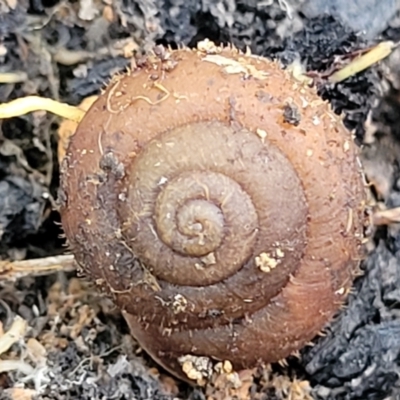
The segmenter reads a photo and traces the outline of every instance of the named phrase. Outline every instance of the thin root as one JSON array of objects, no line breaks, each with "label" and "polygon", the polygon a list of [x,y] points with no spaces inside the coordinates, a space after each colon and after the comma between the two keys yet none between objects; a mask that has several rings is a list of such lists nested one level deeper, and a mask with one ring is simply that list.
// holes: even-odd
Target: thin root
[{"label": "thin root", "polygon": [[118,109],[118,110],[113,109],[112,105],[111,104],[111,98],[113,97],[116,90],[120,83],[120,80],[117,80],[112,87],[109,92],[107,97],[106,102],[107,111],[108,111],[112,114],[117,114],[123,110]]},{"label": "thin root", "polygon": [[156,105],[166,100],[171,94],[169,90],[165,88],[162,84],[155,82],[153,85],[153,87],[159,90],[164,94],[159,100],[153,101],[149,97],[142,95],[135,96],[130,99],[129,103],[126,104],[117,109],[114,109],[111,104],[111,98],[115,93],[120,81],[117,81],[111,89],[108,94],[106,103],[107,109],[110,113],[114,114],[118,114],[126,109],[137,100],[142,100],[146,102],[151,105]]},{"label": "thin root", "polygon": [[145,96],[141,96],[141,95],[131,98],[131,103],[132,103],[137,100],[142,100],[146,102],[151,105],[156,105],[166,100],[170,96],[170,92],[162,85],[156,82],[152,85],[159,90],[164,94],[159,100],[153,101],[147,97]]},{"label": "thin root", "polygon": [[67,104],[58,102],[54,100],[37,96],[28,96],[6,103],[0,104],[0,119],[12,118],[36,111],[47,111],[66,119],[68,119],[79,123],[85,114],[85,112],[78,108]]}]

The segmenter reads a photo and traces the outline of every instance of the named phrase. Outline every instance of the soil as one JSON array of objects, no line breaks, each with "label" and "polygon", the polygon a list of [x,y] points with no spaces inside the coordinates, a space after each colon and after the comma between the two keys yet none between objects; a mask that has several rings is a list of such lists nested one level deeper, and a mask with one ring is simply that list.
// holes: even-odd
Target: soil
[{"label": "soil", "polygon": [[[390,223],[379,224],[370,233],[369,252],[362,264],[364,273],[356,280],[347,305],[326,329],[325,334],[284,363],[232,375],[228,366],[206,388],[194,388],[176,380],[154,363],[129,335],[127,327],[118,310],[74,272],[62,272],[0,281],[0,399],[226,399],[400,399],[400,234],[397,214],[391,214]],[[76,105],[89,96],[97,94],[114,73],[124,71],[133,55],[148,51],[155,44],[195,46],[198,41],[208,38],[218,43],[233,43],[244,50],[248,46],[253,53],[280,60],[285,67],[297,60],[313,76],[321,76],[345,56],[387,40],[397,41],[400,37],[400,6],[397,0],[353,0],[324,2],[315,0],[298,1],[220,0],[20,0],[0,0],[0,103],[28,95],[40,95]],[[57,155],[59,119],[47,113],[37,112],[0,121],[0,260],[27,260],[64,254],[65,246],[56,206],[59,170]],[[346,127],[353,133],[358,144],[364,143],[362,161],[370,181],[372,197],[379,211],[400,207],[400,107],[399,52],[396,48],[386,60],[338,84],[327,84],[324,79],[316,81],[321,98],[328,100],[336,112],[343,114]],[[7,348],[1,346],[5,339],[12,342]]]}]

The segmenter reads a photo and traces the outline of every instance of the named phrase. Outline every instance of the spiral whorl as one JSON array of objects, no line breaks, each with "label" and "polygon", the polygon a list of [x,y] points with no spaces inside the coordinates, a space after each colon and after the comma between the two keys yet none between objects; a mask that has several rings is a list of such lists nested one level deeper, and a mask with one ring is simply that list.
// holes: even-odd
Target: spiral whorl
[{"label": "spiral whorl", "polygon": [[[82,269],[101,287],[114,296],[139,343],[158,361],[176,374],[181,374],[179,358],[188,354],[229,360],[238,368],[253,366],[259,361],[272,362],[287,356],[313,338],[338,309],[348,291],[359,263],[364,217],[365,196],[362,177],[358,169],[357,151],[341,122],[313,90],[296,81],[275,63],[228,48],[224,49],[210,45],[194,51],[187,49],[157,53],[128,74],[114,79],[84,118],[70,144],[62,179],[63,198],[62,219],[67,237]],[[288,107],[300,117],[295,122],[286,118]]]},{"label": "spiral whorl", "polygon": [[[264,252],[271,253],[280,242],[282,252],[297,253],[295,257],[282,258],[282,268],[288,273],[294,272],[305,241],[306,207],[301,184],[289,161],[272,145],[266,147],[256,134],[215,121],[190,124],[170,130],[147,144],[146,148],[133,162],[127,175],[127,186],[126,201],[122,204],[120,217],[124,222],[123,233],[128,238],[136,238],[132,243],[133,252],[144,262],[155,277],[171,284],[200,287],[202,297],[206,286],[225,280],[225,286],[236,285],[238,279],[243,283],[252,282],[256,275],[260,285],[263,281],[272,279],[256,266],[255,257]],[[297,203],[297,209],[290,218],[279,217],[286,198]],[[216,289],[214,295],[229,296],[223,289]],[[255,296],[247,293],[249,300]],[[281,185],[283,176],[286,183]],[[270,275],[279,274],[274,270]]]}]

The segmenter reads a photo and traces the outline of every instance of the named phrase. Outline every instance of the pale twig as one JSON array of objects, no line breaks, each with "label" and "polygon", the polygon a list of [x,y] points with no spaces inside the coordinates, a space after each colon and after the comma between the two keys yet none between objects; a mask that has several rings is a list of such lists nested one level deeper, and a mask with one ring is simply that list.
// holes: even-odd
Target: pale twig
[{"label": "pale twig", "polygon": [[394,223],[399,223],[400,221],[400,207],[396,207],[394,208],[383,210],[378,210],[374,212],[372,217],[374,225],[378,226],[379,225],[388,225]]},{"label": "pale twig", "polygon": [[17,371],[22,373],[25,375],[32,375],[34,372],[34,368],[29,364],[21,360],[0,360],[0,373],[13,371]]},{"label": "pale twig", "polygon": [[14,387],[12,388],[4,389],[4,395],[11,400],[32,400],[36,398],[37,392],[36,390],[26,388],[18,387]]},{"label": "pale twig", "polygon": [[68,272],[76,270],[77,266],[73,255],[61,255],[59,256],[54,256],[42,258],[18,261],[0,261],[0,281],[5,280],[16,280],[26,276],[39,276],[59,271]]},{"label": "pale twig", "polygon": [[0,355],[8,351],[11,346],[20,340],[25,334],[27,327],[27,322],[19,316],[16,316],[9,330],[4,334],[0,338]]}]

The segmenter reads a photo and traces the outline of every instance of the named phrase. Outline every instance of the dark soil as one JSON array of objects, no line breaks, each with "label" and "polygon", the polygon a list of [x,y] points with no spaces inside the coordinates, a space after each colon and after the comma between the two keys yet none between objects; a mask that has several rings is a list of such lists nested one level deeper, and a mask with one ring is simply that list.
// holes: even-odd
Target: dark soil
[{"label": "dark soil", "polygon": [[[326,336],[315,340],[315,346],[303,349],[300,359],[290,358],[287,366],[277,365],[255,372],[249,379],[246,394],[234,390],[228,381],[203,389],[193,389],[169,376],[150,360],[130,337],[124,321],[108,300],[100,298],[91,287],[70,272],[27,278],[0,284],[0,321],[6,332],[16,314],[28,322],[30,328],[2,359],[18,359],[31,366],[32,370],[18,369],[0,373],[0,399],[189,399],[224,398],[279,399],[400,399],[400,235],[398,223],[374,229],[369,254],[363,265],[364,275],[357,279],[347,305],[327,329]],[[218,43],[233,43],[243,49],[247,46],[255,53],[280,60],[286,66],[298,59],[309,72],[322,73],[328,70],[339,57],[387,39],[397,41],[400,37],[400,13],[396,0],[297,1],[293,7],[289,1],[229,0],[119,0],[112,1],[0,0],[0,73],[16,73],[19,77],[15,83],[0,84],[0,103],[31,94],[39,95],[78,105],[87,96],[98,93],[112,75],[127,68],[131,52],[144,52],[156,44],[195,46],[198,41],[208,38]],[[34,113],[0,122],[0,260],[20,260],[63,254],[64,247],[58,214],[54,206],[58,188],[57,133],[60,119],[45,113]],[[372,192],[379,204],[388,207],[400,207],[400,115],[399,55],[397,49],[387,61],[336,85],[319,82],[318,89],[322,98],[328,100],[336,112],[343,114],[347,128],[355,133],[358,145],[365,141],[364,154],[365,167],[374,184]]]}]

